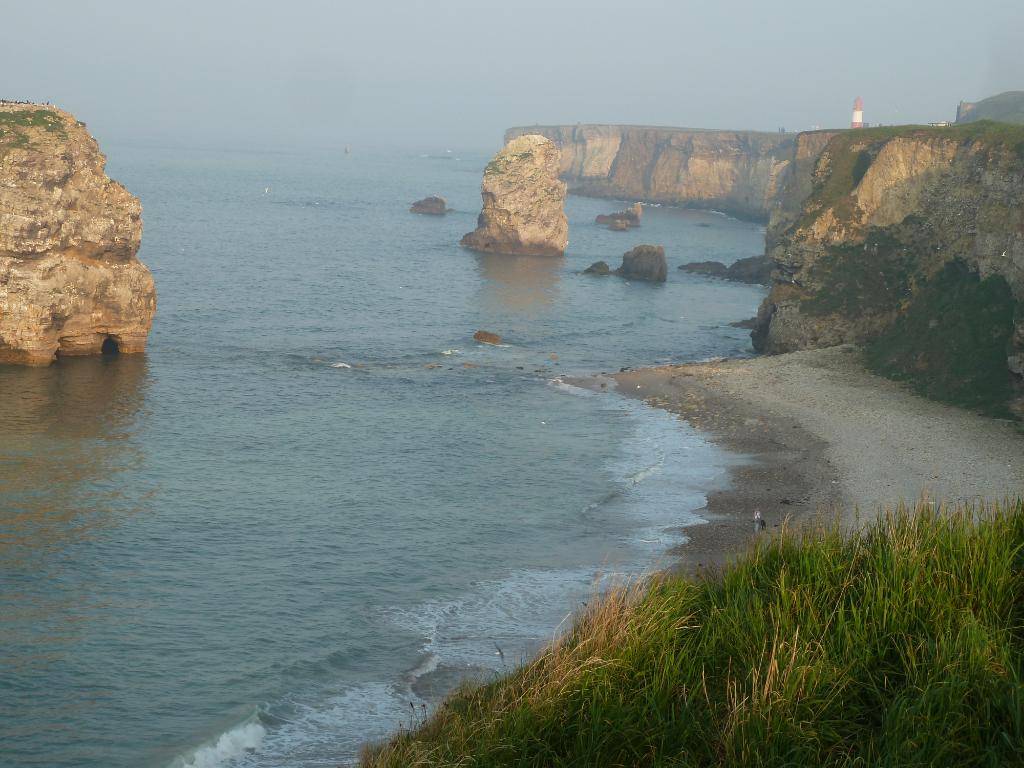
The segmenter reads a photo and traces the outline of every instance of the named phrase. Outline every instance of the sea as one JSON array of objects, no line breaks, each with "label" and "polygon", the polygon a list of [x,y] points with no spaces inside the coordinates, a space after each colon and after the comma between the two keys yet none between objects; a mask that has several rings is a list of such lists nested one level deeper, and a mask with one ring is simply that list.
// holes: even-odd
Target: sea
[{"label": "sea", "polygon": [[[457,244],[476,225],[481,174],[491,151],[395,150],[252,152],[110,145],[108,172],[143,200],[145,228],[140,258],[153,270],[159,307],[145,355],[61,360],[47,368],[0,367],[0,764],[5,768],[308,768],[354,764],[361,745],[423,722],[445,690],[465,679],[486,680],[511,669],[568,628],[574,614],[606,588],[671,564],[668,549],[684,540],[710,490],[725,484],[731,457],[679,419],[621,394],[578,389],[565,379],[633,367],[751,354],[748,332],[730,324],[752,316],[765,291],[681,272],[676,265],[707,258],[727,263],[762,252],[763,227],[711,212],[645,205],[642,227],[622,234],[594,225],[594,217],[633,202],[569,197],[570,246],[564,259],[472,254]],[[659,285],[580,274],[596,259],[618,266],[623,252],[642,242],[666,246],[669,282]],[[443,217],[413,215],[409,203],[428,194],[444,195],[454,211]],[[500,346],[476,343],[477,329],[501,334]]]}]

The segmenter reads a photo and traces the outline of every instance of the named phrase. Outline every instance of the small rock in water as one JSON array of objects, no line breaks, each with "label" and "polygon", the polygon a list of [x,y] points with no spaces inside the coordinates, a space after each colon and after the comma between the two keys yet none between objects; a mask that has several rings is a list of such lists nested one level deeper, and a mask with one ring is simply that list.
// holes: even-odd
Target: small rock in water
[{"label": "small rock in water", "polygon": [[595,223],[608,225],[609,229],[618,230],[627,229],[633,227],[639,227],[642,214],[642,207],[640,203],[636,203],[623,211],[607,214],[598,215],[595,219]]},{"label": "small rock in water", "polygon": [[429,196],[415,202],[410,208],[410,212],[419,214],[432,215],[445,215],[448,211],[446,201],[443,197],[437,196]]},{"label": "small rock in water", "polygon": [[584,270],[583,274],[591,274],[599,276],[608,276],[611,272],[609,265],[604,261],[597,261]]},{"label": "small rock in water", "polygon": [[500,335],[490,332],[482,330],[478,330],[474,334],[473,338],[478,342],[486,344],[496,345],[501,343],[502,339]]},{"label": "small rock in water", "polygon": [[637,246],[623,255],[622,266],[616,271],[617,275],[628,278],[653,282],[665,282],[667,278],[667,265],[664,247],[644,244]]}]

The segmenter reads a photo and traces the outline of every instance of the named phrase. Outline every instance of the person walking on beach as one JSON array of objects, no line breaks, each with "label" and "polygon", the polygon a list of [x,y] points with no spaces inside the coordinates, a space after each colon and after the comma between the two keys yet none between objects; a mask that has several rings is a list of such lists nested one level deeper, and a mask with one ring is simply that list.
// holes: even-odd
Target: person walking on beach
[{"label": "person walking on beach", "polygon": [[755,509],[753,519],[753,528],[755,533],[760,533],[766,529],[766,522],[763,518],[759,509]]}]

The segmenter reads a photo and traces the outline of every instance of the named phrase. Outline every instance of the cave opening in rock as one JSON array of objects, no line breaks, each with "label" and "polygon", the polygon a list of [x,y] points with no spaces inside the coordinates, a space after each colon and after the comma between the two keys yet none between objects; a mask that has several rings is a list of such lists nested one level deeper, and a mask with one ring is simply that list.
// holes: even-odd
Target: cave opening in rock
[{"label": "cave opening in rock", "polygon": [[106,355],[117,355],[119,352],[119,347],[117,341],[113,338],[108,336],[104,340],[101,347],[101,354]]}]

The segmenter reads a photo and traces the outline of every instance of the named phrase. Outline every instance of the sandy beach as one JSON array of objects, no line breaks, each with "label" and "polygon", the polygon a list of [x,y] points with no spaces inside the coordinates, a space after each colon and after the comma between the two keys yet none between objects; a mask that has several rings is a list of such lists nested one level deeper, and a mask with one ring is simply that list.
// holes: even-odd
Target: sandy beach
[{"label": "sandy beach", "polygon": [[730,487],[709,492],[707,507],[700,513],[709,523],[686,529],[688,541],[675,551],[684,570],[719,565],[751,542],[753,510],[760,509],[770,528],[839,516],[844,526],[853,527],[887,505],[924,496],[934,500],[965,502],[1019,494],[1024,487],[1024,430],[1018,424],[977,415],[955,407],[929,401],[863,369],[857,348],[839,347],[777,356],[641,369],[572,383],[597,389],[612,389],[679,415],[727,449],[749,458],[732,468]]}]

